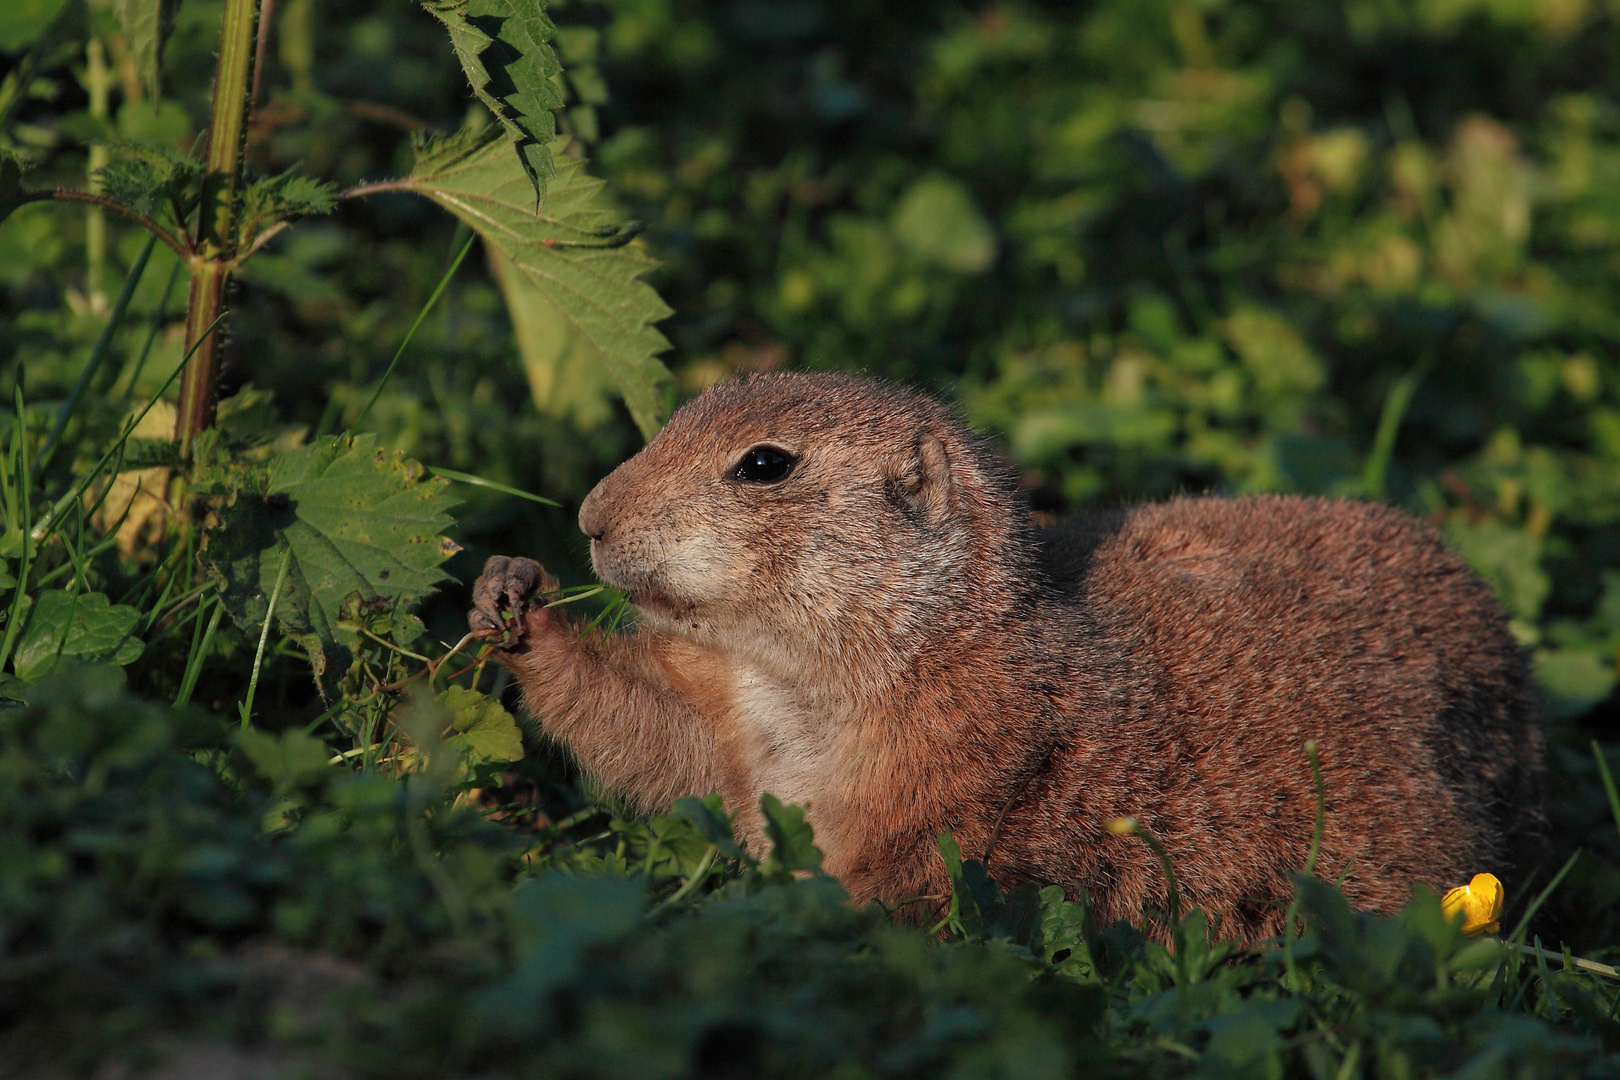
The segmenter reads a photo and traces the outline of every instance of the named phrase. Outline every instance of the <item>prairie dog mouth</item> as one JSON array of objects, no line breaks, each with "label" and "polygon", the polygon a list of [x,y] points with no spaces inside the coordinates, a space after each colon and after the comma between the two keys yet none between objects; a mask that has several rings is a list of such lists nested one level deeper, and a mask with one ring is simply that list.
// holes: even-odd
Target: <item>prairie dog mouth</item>
[{"label": "prairie dog mouth", "polygon": [[678,615],[691,609],[691,604],[677,600],[660,588],[648,588],[630,592],[628,597],[631,604],[642,610],[667,615]]}]

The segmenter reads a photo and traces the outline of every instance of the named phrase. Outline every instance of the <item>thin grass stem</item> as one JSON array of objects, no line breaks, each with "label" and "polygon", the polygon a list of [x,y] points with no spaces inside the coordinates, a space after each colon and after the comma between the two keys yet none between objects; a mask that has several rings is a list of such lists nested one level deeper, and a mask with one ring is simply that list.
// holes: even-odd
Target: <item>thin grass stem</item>
[{"label": "thin grass stem", "polygon": [[262,661],[278,601],[290,568],[291,547],[290,543],[281,564],[276,581],[269,599],[267,610],[250,677],[250,681],[245,700],[240,707],[241,727],[246,728],[249,724],[254,699],[261,671]]},{"label": "thin grass stem", "polygon": [[410,342],[430,311],[446,288],[478,237],[474,232],[469,237],[444,274],[428,299],[417,315],[415,320],[402,341],[370,400],[350,427],[358,428],[380,398],[387,384]]},{"label": "thin grass stem", "polygon": [[67,424],[81,401],[90,382],[110,351],[113,338],[123,319],[134,292],[144,274],[148,261],[157,241],[156,235],[149,235],[144,246],[127,274],[120,293],[80,375],[58,415],[32,467],[35,476],[48,462]]}]

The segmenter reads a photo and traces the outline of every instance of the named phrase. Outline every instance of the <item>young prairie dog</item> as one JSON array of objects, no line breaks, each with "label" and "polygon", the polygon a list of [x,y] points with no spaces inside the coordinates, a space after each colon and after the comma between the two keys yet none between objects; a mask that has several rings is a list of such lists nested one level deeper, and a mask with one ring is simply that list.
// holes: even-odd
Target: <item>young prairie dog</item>
[{"label": "young prairie dog", "polygon": [[1511,880],[1542,824],[1542,751],[1527,663],[1488,590],[1430,527],[1383,505],[1292,497],[1180,498],[1037,529],[1006,465],[943,404],[908,389],[839,374],[768,374],[720,384],[678,410],[661,434],[592,490],[578,514],[598,575],[628,592],[641,618],[632,632],[582,635],[561,610],[537,606],[556,581],[529,559],[491,558],[475,587],[471,626],[493,640],[515,614],[515,637],[502,653],[535,717],[599,780],[653,811],[684,795],[718,792],[752,846],[762,843],[761,793],[806,806],[828,869],[857,901],[897,901],[946,889],[935,835],[946,828],[1004,884],[1027,880],[1086,891],[1103,925],[1163,901],[1160,863],[1140,839],[1108,833],[1107,821],[1134,816],[1168,848],[1185,902],[1220,918],[1223,934],[1250,940],[1276,932],[1313,838],[1317,799],[1304,743],[1317,741],[1326,791],[1326,822],[1317,874],[1343,880],[1352,902],[1381,913],[1400,907],[1415,881],[1440,889],[1489,870]]}]

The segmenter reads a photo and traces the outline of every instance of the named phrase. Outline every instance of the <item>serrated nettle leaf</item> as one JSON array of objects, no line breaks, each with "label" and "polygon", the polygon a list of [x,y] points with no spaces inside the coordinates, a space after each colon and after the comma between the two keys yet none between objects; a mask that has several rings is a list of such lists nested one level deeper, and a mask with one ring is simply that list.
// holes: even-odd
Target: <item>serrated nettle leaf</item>
[{"label": "serrated nettle leaf", "polygon": [[48,674],[62,657],[110,661],[119,665],[127,665],[139,657],[145,644],[132,634],[141,614],[133,607],[112,604],[108,597],[99,593],[70,593],[64,590],[49,590],[32,599],[24,617],[26,621],[14,660],[16,676],[30,681]]},{"label": "serrated nettle leaf", "polygon": [[244,189],[241,213],[240,239],[245,245],[256,233],[277,221],[296,217],[322,215],[330,212],[339,197],[336,185],[304,176],[296,165],[277,175],[255,179]]},{"label": "serrated nettle leaf", "polygon": [[204,164],[166,146],[148,146],[121,143],[111,146],[115,158],[109,165],[95,172],[96,181],[104,195],[149,216],[166,218],[171,225],[184,229],[186,217],[198,199],[205,172]]},{"label": "serrated nettle leaf", "polygon": [[549,43],[556,31],[539,0],[429,0],[422,5],[447,28],[453,48],[475,94],[498,120],[530,188],[530,202],[538,207],[554,167],[549,145],[556,132],[553,112],[562,106],[562,96],[553,79],[561,68]]},{"label": "serrated nettle leaf", "polygon": [[210,532],[204,557],[225,583],[226,608],[241,627],[250,631],[262,626],[283,558],[290,552],[287,579],[277,600],[275,617],[280,629],[308,648],[319,673],[325,668],[325,651],[339,647],[338,627],[345,598],[356,592],[363,599],[406,609],[426,597],[447,575],[437,568],[460,548],[441,534],[453,522],[446,511],[458,501],[448,494],[448,481],[427,476],[420,464],[380,448],[373,434],[327,437],[274,458],[257,484],[238,491],[217,511],[219,527]]},{"label": "serrated nettle leaf", "polygon": [[513,716],[497,701],[475,690],[453,685],[437,697],[438,704],[450,714],[452,731],[444,737],[445,745],[456,749],[467,767],[495,762],[511,762],[524,758],[521,732]]},{"label": "serrated nettle leaf", "polygon": [[642,277],[657,264],[643,249],[630,243],[639,227],[623,220],[603,193],[604,182],[589,175],[580,159],[560,154],[544,207],[537,213],[529,207],[527,180],[495,137],[465,132],[443,139],[417,139],[417,166],[401,185],[437,201],[474,228],[499,255],[493,260],[514,321],[537,406],[553,413],[571,381],[595,369],[608,371],[645,438],[657,432],[673,404],[674,378],[657,356],[670,345],[653,324],[672,313]]},{"label": "serrated nettle leaf", "polygon": [[124,40],[133,57],[137,77],[145,87],[149,97],[155,99],[160,96],[160,74],[162,51],[173,27],[174,14],[179,5],[179,0],[119,0],[118,8]]}]

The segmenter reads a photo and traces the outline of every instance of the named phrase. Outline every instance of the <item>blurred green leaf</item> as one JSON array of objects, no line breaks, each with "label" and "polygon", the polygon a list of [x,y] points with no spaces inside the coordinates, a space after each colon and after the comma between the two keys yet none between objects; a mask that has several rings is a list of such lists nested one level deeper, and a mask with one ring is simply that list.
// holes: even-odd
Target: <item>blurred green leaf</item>
[{"label": "blurred green leaf", "polygon": [[894,211],[894,231],[901,241],[918,255],[944,268],[963,273],[982,273],[994,263],[996,251],[995,234],[973,201],[966,187],[954,180],[941,176],[932,176],[918,181],[902,196]]},{"label": "blurred green leaf", "polygon": [[53,671],[59,658],[71,657],[83,660],[106,660],[122,666],[130,664],[142,654],[145,645],[133,632],[142,614],[135,608],[111,603],[108,597],[100,593],[72,593],[62,590],[48,590],[33,598],[26,615],[26,622],[14,659],[14,671],[25,680],[36,680]]},{"label": "blurred green leaf", "polygon": [[22,169],[20,161],[8,151],[0,149],[0,224],[4,222],[16,209],[24,204],[25,189],[22,184]]},{"label": "blurred green leaf", "polygon": [[[513,316],[536,404],[552,412],[565,393],[573,395],[574,406],[597,385],[591,371],[609,372],[644,437],[651,439],[673,404],[673,377],[657,357],[669,344],[653,325],[671,312],[642,277],[657,264],[632,240],[640,226],[624,222],[604,196],[602,182],[588,175],[581,160],[562,154],[543,209],[538,214],[527,206],[527,182],[496,139],[468,131],[445,139],[418,139],[416,167],[400,186],[432,198],[477,230],[500,257],[494,263]],[[586,389],[566,386],[565,378],[583,379]]]},{"label": "blurred green leaf", "polygon": [[155,100],[161,97],[161,66],[164,47],[173,29],[174,16],[181,0],[118,0],[119,15],[126,45],[132,53],[136,76],[144,87],[148,97]]},{"label": "blurred green leaf", "polygon": [[28,46],[41,37],[60,12],[67,6],[66,0],[6,0],[5,4],[0,4],[0,52],[16,52]]},{"label": "blurred green leaf", "polygon": [[331,752],[319,739],[295,729],[283,731],[279,735],[244,727],[235,734],[236,744],[264,777],[270,781],[279,794],[319,784],[336,774],[330,762]]},{"label": "blurred green leaf", "polygon": [[820,871],[822,854],[813,842],[813,830],[806,820],[803,809],[798,806],[785,806],[773,795],[766,793],[761,798],[760,808],[765,820],[765,832],[773,847],[766,863],[767,872],[803,872],[816,873]]},{"label": "blurred green leaf", "polygon": [[448,29],[453,48],[475,94],[498,120],[532,189],[534,207],[544,198],[547,179],[555,175],[549,143],[556,133],[554,111],[564,104],[553,78],[561,68],[549,43],[556,32],[540,0],[427,0],[421,5]]},{"label": "blurred green leaf", "polygon": [[1580,715],[1610,695],[1616,685],[1617,675],[1613,656],[1599,654],[1589,649],[1573,648],[1536,649],[1534,660],[1536,679],[1548,701],[1549,711],[1554,719],[1565,719]]}]

